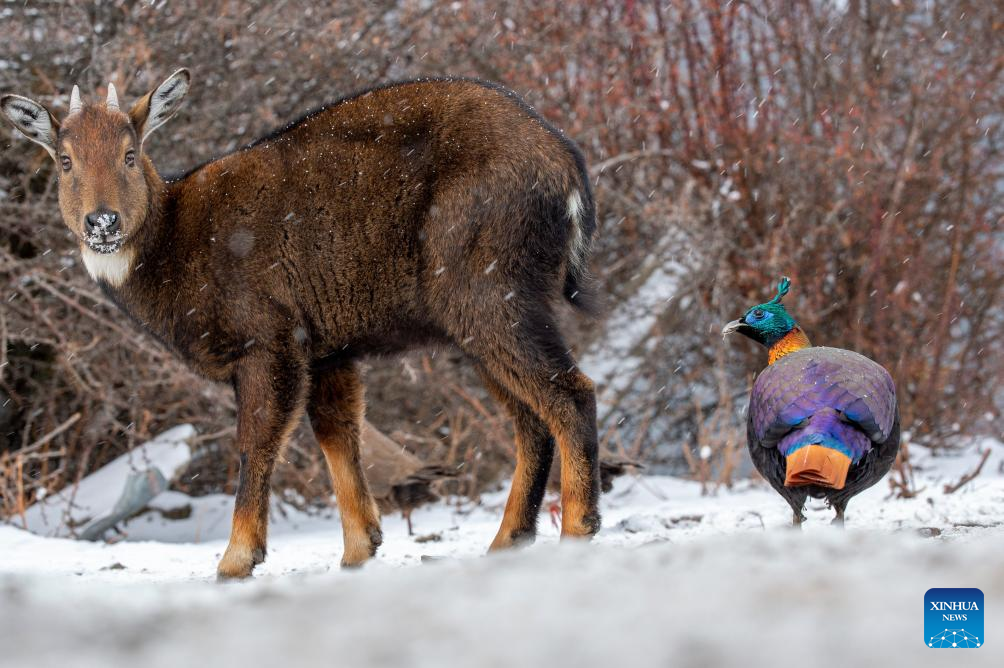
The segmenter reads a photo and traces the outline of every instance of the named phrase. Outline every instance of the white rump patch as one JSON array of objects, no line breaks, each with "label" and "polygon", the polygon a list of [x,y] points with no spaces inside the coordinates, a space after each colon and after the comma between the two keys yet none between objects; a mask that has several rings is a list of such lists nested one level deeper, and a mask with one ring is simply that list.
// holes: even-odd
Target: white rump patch
[{"label": "white rump patch", "polygon": [[81,249],[83,262],[90,276],[96,281],[104,281],[113,287],[120,287],[127,279],[131,271],[134,258],[134,251],[130,248],[123,249],[118,252],[106,254],[97,253],[85,247]]},{"label": "white rump patch", "polygon": [[574,221],[577,225],[581,222],[582,206],[581,194],[578,191],[574,191],[569,195],[567,205],[569,218]]},{"label": "white rump patch", "polygon": [[587,241],[584,236],[582,229],[582,218],[583,206],[580,192],[576,190],[569,195],[567,202],[567,208],[568,216],[572,224],[572,235],[570,247],[570,262],[577,270],[581,271],[584,267],[587,248]]}]

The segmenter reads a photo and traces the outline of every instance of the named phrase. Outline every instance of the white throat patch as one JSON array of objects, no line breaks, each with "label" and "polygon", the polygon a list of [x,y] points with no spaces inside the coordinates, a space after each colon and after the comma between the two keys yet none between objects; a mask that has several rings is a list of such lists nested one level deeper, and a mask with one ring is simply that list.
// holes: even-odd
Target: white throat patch
[{"label": "white throat patch", "polygon": [[113,287],[120,287],[127,279],[131,271],[134,258],[134,250],[126,247],[115,253],[107,254],[97,253],[84,246],[81,250],[83,262],[90,276],[96,281],[103,280]]}]

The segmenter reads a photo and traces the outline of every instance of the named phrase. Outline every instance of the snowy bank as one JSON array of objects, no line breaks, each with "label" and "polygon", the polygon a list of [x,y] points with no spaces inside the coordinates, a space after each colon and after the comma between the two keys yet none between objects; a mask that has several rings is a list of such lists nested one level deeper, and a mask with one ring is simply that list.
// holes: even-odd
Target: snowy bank
[{"label": "snowy bank", "polygon": [[[342,534],[335,511],[310,516],[275,506],[269,557],[249,583],[221,587],[212,580],[216,562],[225,546],[232,500],[219,496],[196,499],[168,491],[155,500],[164,507],[193,506],[188,518],[173,521],[154,511],[123,524],[124,539],[112,545],[43,537],[9,526],[0,526],[0,666],[67,664],[77,666],[273,665],[416,666],[610,665],[749,666],[943,665],[953,660],[923,645],[923,595],[930,587],[978,587],[986,594],[986,646],[965,654],[964,665],[999,665],[1004,656],[1000,610],[1004,610],[1004,445],[988,440],[954,457],[917,456],[919,495],[909,499],[889,499],[885,481],[851,502],[845,532],[828,526],[832,513],[820,504],[810,505],[804,532],[789,531],[790,513],[782,500],[766,487],[747,483],[714,496],[701,496],[697,483],[668,477],[621,478],[603,499],[604,527],[593,545],[557,545],[557,529],[543,516],[538,544],[520,552],[483,557],[501,515],[505,493],[489,494],[480,505],[441,503],[415,511],[416,538],[409,538],[400,517],[385,517],[385,543],[376,560],[356,572],[338,570]],[[983,473],[952,495],[943,490],[979,461],[979,447],[992,449]]]},{"label": "snowy bank", "polygon": [[1004,638],[995,638],[993,621],[1004,606],[1004,571],[1000,567],[1004,533],[998,530],[981,540],[950,543],[928,541],[909,535],[833,531],[801,535],[786,531],[708,539],[681,545],[661,543],[634,549],[576,545],[549,545],[517,553],[397,569],[376,564],[360,572],[260,579],[241,587],[187,582],[175,585],[94,583],[85,579],[34,577],[0,580],[0,664],[14,666],[70,664],[77,667],[214,665],[471,666],[762,665],[776,667],[814,665],[944,665],[952,659],[923,645],[923,593],[931,586],[978,586],[984,590],[988,612],[987,646],[964,655],[965,666],[1000,665]]}]

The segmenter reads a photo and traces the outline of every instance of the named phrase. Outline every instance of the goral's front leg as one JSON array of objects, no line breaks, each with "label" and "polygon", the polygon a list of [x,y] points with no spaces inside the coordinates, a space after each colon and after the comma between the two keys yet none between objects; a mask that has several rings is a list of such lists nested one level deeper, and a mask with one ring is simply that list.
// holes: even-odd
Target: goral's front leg
[{"label": "goral's front leg", "polygon": [[237,443],[241,464],[229,544],[218,566],[218,577],[221,581],[248,578],[256,565],[264,561],[266,554],[270,478],[276,458],[303,414],[307,381],[305,365],[291,353],[273,355],[263,352],[242,359],[235,374],[234,384],[238,407]]}]

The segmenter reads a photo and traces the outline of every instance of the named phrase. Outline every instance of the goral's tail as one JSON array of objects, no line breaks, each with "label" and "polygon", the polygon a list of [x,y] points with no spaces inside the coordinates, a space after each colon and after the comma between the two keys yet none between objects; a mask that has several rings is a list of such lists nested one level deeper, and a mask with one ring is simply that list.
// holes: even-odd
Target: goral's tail
[{"label": "goral's tail", "polygon": [[567,200],[567,214],[571,228],[571,240],[563,292],[565,297],[573,306],[593,315],[597,309],[597,300],[592,279],[588,272],[588,261],[591,250],[592,240],[596,230],[596,214],[594,201],[587,174],[584,165],[580,165],[580,185],[569,194]]}]

